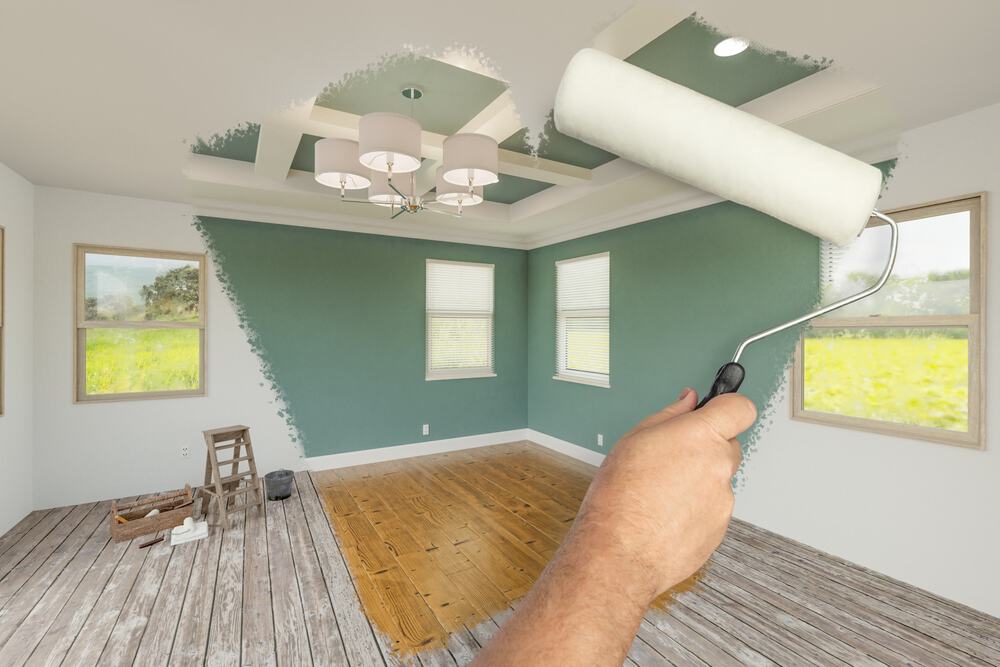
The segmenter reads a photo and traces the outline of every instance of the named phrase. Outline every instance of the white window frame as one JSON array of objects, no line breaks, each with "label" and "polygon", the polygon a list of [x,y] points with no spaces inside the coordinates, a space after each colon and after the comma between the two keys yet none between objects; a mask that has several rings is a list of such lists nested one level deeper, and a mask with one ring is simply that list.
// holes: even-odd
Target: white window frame
[{"label": "white window frame", "polygon": [[[887,212],[903,227],[906,222],[961,211],[970,211],[970,313],[961,315],[933,315],[849,317],[828,316],[814,320],[810,326],[821,328],[940,327],[962,327],[968,330],[969,432],[950,431],[942,428],[904,424],[807,410],[803,408],[804,394],[803,332],[796,347],[791,372],[791,418],[795,420],[977,449],[985,448],[986,439],[985,370],[986,273],[987,258],[985,193],[977,193],[898,208]],[[885,224],[874,217],[868,226]]]},{"label": "white window frame", "polygon": [[[425,381],[433,381],[498,377],[495,370],[495,321],[496,299],[495,264],[480,262],[469,262],[426,258],[425,263]],[[433,264],[443,264],[485,267],[489,267],[491,272],[493,293],[493,307],[489,315],[479,312],[451,311],[432,311],[427,307],[426,296],[426,290],[427,270]],[[457,317],[489,320],[489,348],[490,361],[488,366],[431,370],[430,331],[431,316],[446,317]]]},{"label": "white window frame", "polygon": [[[610,339],[611,310],[610,305],[610,252],[597,253],[555,261],[555,289],[556,311],[555,327],[556,361],[556,372],[552,379],[603,388],[611,388]],[[558,272],[559,266],[597,258],[607,256],[609,269],[608,289],[609,293],[608,309],[560,310],[558,305],[559,297]],[[567,343],[564,321],[573,317],[586,318],[605,317],[608,321],[608,340],[609,370],[607,374],[602,374],[576,370],[566,368],[566,356],[565,351]]]},{"label": "white window frame", "polygon": [[[74,318],[75,353],[74,358],[74,403],[102,403],[119,401],[142,400],[204,396],[206,392],[206,339],[207,317],[206,286],[206,258],[204,254],[81,244],[74,244],[75,277]],[[86,319],[85,296],[86,265],[85,258],[87,253],[98,254],[171,259],[197,262],[199,273],[199,319],[194,322],[118,321],[92,321]],[[196,389],[99,394],[86,394],[86,332],[87,328],[132,328],[141,329],[186,328],[199,330],[200,345],[199,364],[199,385]]]}]

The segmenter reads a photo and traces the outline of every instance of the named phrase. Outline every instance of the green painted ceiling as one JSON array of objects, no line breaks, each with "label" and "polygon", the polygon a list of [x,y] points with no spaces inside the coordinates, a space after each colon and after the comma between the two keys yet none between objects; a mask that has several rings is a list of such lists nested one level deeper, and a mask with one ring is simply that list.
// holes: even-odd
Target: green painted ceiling
[{"label": "green painted ceiling", "polygon": [[[568,164],[591,169],[611,161],[618,156],[563,134],[556,130],[550,113],[546,122],[544,135],[539,143],[537,154],[541,157]],[[501,143],[502,148],[520,153],[527,154],[532,151],[527,141],[528,135],[527,129],[522,129]]]},{"label": "green painted ceiling", "polygon": [[511,204],[550,187],[552,184],[504,174],[500,174],[500,182],[484,187],[484,195],[485,199],[492,202]]},{"label": "green painted ceiling", "polygon": [[304,134],[301,139],[294,156],[291,165],[291,169],[309,172],[314,172],[315,161],[314,146],[322,137],[308,134]]},{"label": "green painted ceiling", "polygon": [[[782,52],[766,52],[753,46],[742,53],[728,58],[720,58],[713,53],[714,46],[726,36],[692,15],[653,40],[625,60],[630,63],[731,105],[737,106],[812,74],[828,64],[809,58],[795,59]],[[545,128],[545,136],[540,143],[537,154],[541,157],[586,168],[595,168],[615,158],[612,154],[561,134],[555,128],[550,117]],[[522,130],[500,144],[503,148],[526,154],[530,152],[526,130]],[[612,89],[604,94],[615,94]]]},{"label": "green painted ceiling", "polygon": [[351,74],[339,83],[329,85],[317,98],[316,105],[360,115],[377,111],[387,111],[411,115],[411,102],[401,95],[401,90],[409,85],[417,84],[425,95],[412,103],[412,116],[421,123],[424,130],[446,135],[455,133],[506,89],[508,84],[492,78],[424,57],[395,57],[359,73]]},{"label": "green painted ceiling", "polygon": [[[317,105],[360,115],[374,111],[390,111],[411,114],[411,103],[399,93],[405,86],[415,84],[424,89],[425,97],[412,103],[412,114],[425,130],[446,135],[456,132],[508,87],[506,83],[428,58],[408,56],[392,57],[329,86],[317,97]],[[721,58],[714,55],[713,47],[726,36],[692,15],[627,57],[628,62],[736,107],[816,72],[830,63],[807,57],[795,59],[782,52],[769,52],[753,47],[733,57]],[[585,168],[594,168],[612,160],[617,156],[557,132],[550,114],[537,153],[541,157]],[[199,138],[192,147],[193,152],[250,162],[255,160],[260,125],[248,123],[205,141]],[[511,204],[546,189],[551,184],[502,174],[500,183],[485,188],[486,200]],[[290,168],[311,173],[314,165],[313,147],[319,136],[303,135]],[[501,148],[525,154],[531,153],[526,128],[501,142]]]},{"label": "green painted ceiling", "polygon": [[827,65],[810,58],[793,58],[782,52],[766,52],[753,46],[740,54],[724,58],[713,55],[715,44],[727,37],[693,15],[679,23],[627,58],[627,62],[733,106],[738,106],[814,73]]},{"label": "green painted ceiling", "polygon": [[259,138],[260,126],[254,123],[245,123],[227,131],[222,135],[213,135],[208,141],[198,137],[192,146],[192,153],[208,155],[247,162],[255,162],[257,147]]}]

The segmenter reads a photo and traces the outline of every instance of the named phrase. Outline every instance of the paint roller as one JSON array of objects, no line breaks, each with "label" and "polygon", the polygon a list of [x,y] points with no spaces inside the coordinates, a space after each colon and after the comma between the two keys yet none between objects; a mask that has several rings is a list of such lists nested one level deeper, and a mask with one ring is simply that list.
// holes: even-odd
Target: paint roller
[{"label": "paint roller", "polygon": [[882,184],[882,174],[877,168],[597,50],[584,48],[574,56],[564,72],[555,100],[554,121],[558,131],[717,196],[751,207],[821,238],[843,246],[857,238],[873,215],[891,227],[889,258],[879,279],[869,288],[790,321],[752,335],[740,343],[731,361],[720,367],[711,388],[698,407],[720,394],[738,391],[746,372],[738,361],[750,344],[869,296],[884,286],[894,266],[899,232],[894,220],[874,209]]}]

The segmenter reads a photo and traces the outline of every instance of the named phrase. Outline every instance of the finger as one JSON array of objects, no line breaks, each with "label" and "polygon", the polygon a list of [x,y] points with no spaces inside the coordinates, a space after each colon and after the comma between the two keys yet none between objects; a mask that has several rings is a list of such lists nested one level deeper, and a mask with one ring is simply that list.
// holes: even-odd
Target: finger
[{"label": "finger", "polygon": [[729,457],[732,463],[732,471],[731,476],[735,476],[739,469],[742,461],[742,451],[740,443],[736,438],[732,438],[728,442],[730,450],[729,453]]},{"label": "finger", "polygon": [[734,438],[752,425],[756,418],[756,409],[753,403],[743,395],[736,393],[718,395],[710,401],[703,407],[693,413],[710,426],[722,439],[729,440]]},{"label": "finger", "polygon": [[648,416],[638,423],[629,433],[631,433],[651,427],[675,417],[692,411],[697,404],[697,393],[692,388],[685,388],[675,402],[667,406],[659,411]]}]

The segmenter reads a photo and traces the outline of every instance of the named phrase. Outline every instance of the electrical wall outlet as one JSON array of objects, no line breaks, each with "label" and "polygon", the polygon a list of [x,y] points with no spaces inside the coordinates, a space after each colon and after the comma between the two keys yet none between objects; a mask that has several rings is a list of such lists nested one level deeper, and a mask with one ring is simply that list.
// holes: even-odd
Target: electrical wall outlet
[{"label": "electrical wall outlet", "polygon": [[181,449],[181,454],[182,458],[189,458],[191,451],[189,446],[182,446]]},{"label": "electrical wall outlet", "polygon": [[604,438],[603,434],[599,433],[597,435],[597,446],[603,448],[604,446]]},{"label": "electrical wall outlet", "polygon": [[430,428],[429,424],[423,424],[422,429],[422,435],[427,437],[430,433]]}]

